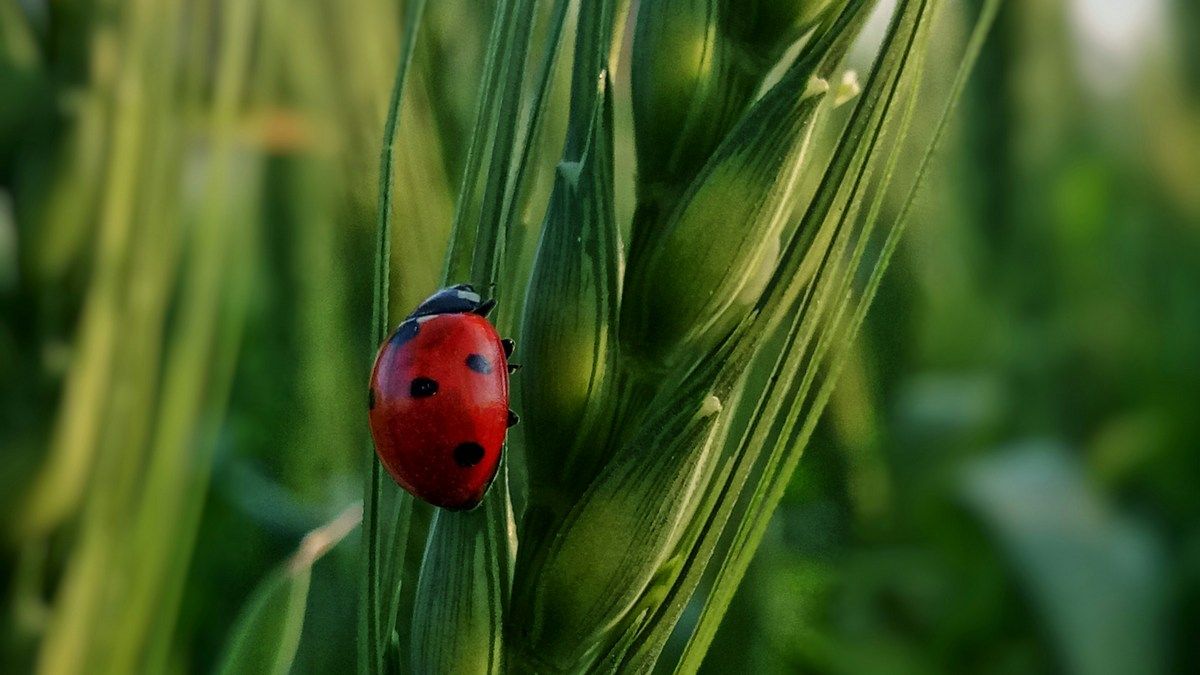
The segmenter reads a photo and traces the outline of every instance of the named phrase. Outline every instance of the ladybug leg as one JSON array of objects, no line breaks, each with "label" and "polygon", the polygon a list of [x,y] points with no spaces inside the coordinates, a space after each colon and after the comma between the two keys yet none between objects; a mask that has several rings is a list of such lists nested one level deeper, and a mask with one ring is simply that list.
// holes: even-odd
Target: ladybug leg
[{"label": "ladybug leg", "polygon": [[507,426],[511,428],[519,422],[519,418],[517,414],[509,408],[508,413],[507,422]]},{"label": "ladybug leg", "polygon": [[504,338],[501,342],[504,353],[506,357],[510,357],[512,355],[515,348],[515,343],[512,339]]},{"label": "ladybug leg", "polygon": [[496,306],[497,301],[493,298],[479,304],[472,312],[473,313],[486,318]]},{"label": "ladybug leg", "polygon": [[508,363],[508,373],[511,374],[521,369],[522,366],[520,364],[516,364]]}]

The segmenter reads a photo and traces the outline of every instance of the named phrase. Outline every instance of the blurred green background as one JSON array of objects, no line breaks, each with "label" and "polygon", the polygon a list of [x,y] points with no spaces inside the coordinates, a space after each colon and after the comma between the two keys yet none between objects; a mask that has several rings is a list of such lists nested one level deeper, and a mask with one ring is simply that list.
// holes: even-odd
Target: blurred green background
[{"label": "blurred green background", "polygon": [[[214,667],[234,617],[258,582],[293,552],[302,536],[361,498],[366,452],[364,422],[378,146],[400,37],[401,3],[391,0],[0,0],[0,589],[0,670],[202,672]],[[713,673],[1125,673],[1200,672],[1200,25],[1200,5],[1191,0],[1008,0],[908,233],[840,385],[705,664]],[[402,119],[398,152],[393,307],[400,315],[435,285],[472,118],[490,15],[484,2],[431,2]],[[353,537],[316,564],[296,671],[341,673],[354,662],[357,545]],[[618,73],[618,207],[628,222],[632,165],[627,73]],[[546,142],[527,224],[539,223],[557,146]],[[948,44],[958,39],[971,17],[955,2],[940,24]],[[558,83],[549,134],[561,138],[566,87]]]}]

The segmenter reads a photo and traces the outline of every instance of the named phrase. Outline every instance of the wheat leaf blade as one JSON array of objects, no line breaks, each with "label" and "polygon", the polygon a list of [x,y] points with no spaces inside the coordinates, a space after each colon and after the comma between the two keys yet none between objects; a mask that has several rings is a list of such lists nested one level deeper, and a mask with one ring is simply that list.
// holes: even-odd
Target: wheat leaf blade
[{"label": "wheat leaf blade", "polygon": [[[379,172],[379,198],[374,268],[371,334],[371,347],[383,342],[389,331],[390,321],[388,304],[391,266],[391,228],[393,184],[393,158],[405,88],[425,7],[425,0],[414,0],[407,4],[399,63],[396,70],[382,141]],[[368,446],[367,460],[369,467],[364,498],[364,526],[360,607],[358,615],[358,669],[360,673],[377,673],[383,670],[383,650],[388,638],[381,629],[383,622],[383,578],[381,541],[384,536],[380,510],[384,487],[383,470]],[[395,532],[407,522],[406,511],[399,510],[388,530]],[[396,498],[402,503],[410,497],[398,494]]]}]

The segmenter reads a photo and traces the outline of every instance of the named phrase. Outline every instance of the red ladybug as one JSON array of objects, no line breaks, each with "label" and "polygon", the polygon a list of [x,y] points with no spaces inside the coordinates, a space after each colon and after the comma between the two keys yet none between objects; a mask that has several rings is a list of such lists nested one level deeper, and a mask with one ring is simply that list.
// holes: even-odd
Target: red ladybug
[{"label": "red ladybug", "polygon": [[508,407],[508,374],[517,368],[507,363],[514,342],[501,338],[485,317],[495,307],[495,300],[481,301],[481,297],[470,285],[462,284],[440,290],[420,304],[397,328],[379,349],[371,377],[369,395],[369,420],[377,454],[396,482],[415,496],[437,506],[453,510],[470,510],[479,504],[496,474],[507,429],[517,422],[516,416]]}]

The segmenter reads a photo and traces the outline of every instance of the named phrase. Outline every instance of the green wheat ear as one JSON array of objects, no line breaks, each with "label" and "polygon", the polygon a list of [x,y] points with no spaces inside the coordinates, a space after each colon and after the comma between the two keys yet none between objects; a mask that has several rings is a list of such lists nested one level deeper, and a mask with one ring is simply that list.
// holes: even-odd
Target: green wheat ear
[{"label": "green wheat ear", "polygon": [[[447,278],[525,289],[524,298],[502,297],[498,316],[505,333],[519,325],[521,376],[513,382],[524,423],[511,437],[512,483],[506,463],[491,493],[475,513],[436,513],[427,530],[420,569],[408,569],[394,553],[388,570],[378,548],[405,539],[414,508],[381,513],[378,499],[367,499],[368,550],[363,670],[488,673],[648,672],[660,664],[685,607],[697,601],[701,620],[680,636],[684,651],[670,656],[680,673],[696,671],[826,399],[908,214],[885,223],[880,210],[910,129],[938,0],[900,0],[872,71],[828,159],[807,151],[816,130],[839,119],[820,112],[845,102],[829,86],[875,5],[871,0],[811,1],[643,0],[633,34],[631,101],[637,172],[618,170],[616,57],[629,2],[606,0],[578,4],[565,139],[556,165],[538,167],[533,145],[546,141],[542,122],[554,114],[549,93],[571,3],[506,0],[498,6],[447,259]],[[948,103],[954,102],[999,0],[988,0]],[[616,196],[623,181],[637,189],[633,221],[622,224]],[[536,15],[550,19],[539,62],[531,25]],[[550,194],[535,196],[538,171],[552,175]],[[523,510],[511,512],[510,484]],[[752,366],[768,376],[748,384]],[[801,179],[817,188],[802,200]],[[706,568],[712,583],[699,591]]]},{"label": "green wheat ear", "polygon": [[829,85],[815,74],[816,63],[802,63],[748,112],[700,172],[663,226],[647,232],[629,275],[621,329],[622,345],[630,357],[640,359],[646,367],[663,370],[688,365],[706,354],[742,317],[759,296],[774,267],[780,233],[795,205],[797,186],[816,114]]},{"label": "green wheat ear", "polygon": [[521,376],[524,432],[531,501],[540,507],[558,503],[578,495],[604,460],[603,425],[612,423],[607,417],[615,391],[617,322],[621,280],[624,270],[622,245],[614,211],[612,160],[612,99],[606,73],[598,82],[598,94],[582,156],[576,161],[564,161],[559,164],[528,287],[522,329],[522,357],[528,364]]},{"label": "green wheat ear", "polygon": [[711,0],[648,0],[640,3],[633,41],[631,79],[638,165],[637,184],[640,211],[634,223],[633,242],[636,250],[647,228],[658,226],[672,214],[679,199],[741,119],[784,51],[846,5],[845,0],[750,0],[742,3]]}]

